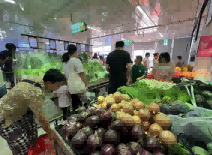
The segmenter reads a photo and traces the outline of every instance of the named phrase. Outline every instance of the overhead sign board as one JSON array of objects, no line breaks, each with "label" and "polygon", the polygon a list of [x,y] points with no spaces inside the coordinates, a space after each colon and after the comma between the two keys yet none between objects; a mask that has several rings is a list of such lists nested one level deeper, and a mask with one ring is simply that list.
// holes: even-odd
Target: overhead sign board
[{"label": "overhead sign board", "polygon": [[125,45],[133,45],[134,44],[134,40],[125,40],[123,41]]},{"label": "overhead sign board", "polygon": [[80,22],[82,21],[78,22],[74,24],[71,26],[72,32],[72,34],[82,32],[87,30],[87,26],[85,22]]}]

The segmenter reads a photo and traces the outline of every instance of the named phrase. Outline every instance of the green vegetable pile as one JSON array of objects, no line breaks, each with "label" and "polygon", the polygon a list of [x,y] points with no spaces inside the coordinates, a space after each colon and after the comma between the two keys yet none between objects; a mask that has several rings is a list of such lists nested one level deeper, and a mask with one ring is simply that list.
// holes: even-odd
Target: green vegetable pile
[{"label": "green vegetable pile", "polygon": [[[58,55],[55,53],[50,53],[42,55],[40,54],[21,54],[17,55],[17,62],[15,66],[14,74],[20,79],[21,79],[23,75],[27,75],[44,76],[46,71],[47,71],[52,68],[55,69],[59,69],[63,74],[63,67],[65,64],[61,62],[62,56],[63,55]],[[102,78],[108,78],[108,73],[104,67],[100,63],[96,62],[90,61],[88,55],[83,53],[80,56],[85,63],[83,63],[83,65],[85,72],[87,76],[87,80],[90,82],[97,81]]]},{"label": "green vegetable pile", "polygon": [[[121,87],[117,90],[121,93],[129,95],[131,99],[136,98],[148,105],[153,102],[154,102],[160,105],[166,104],[171,105],[175,102],[185,102],[183,103],[190,101],[191,97],[189,96],[185,90],[183,91],[179,89],[172,89],[174,88],[165,89],[162,87],[157,88],[153,87],[150,87],[147,83],[138,81],[130,87]],[[164,83],[166,83],[165,81]]]},{"label": "green vegetable pile", "polygon": [[105,67],[101,66],[103,65],[95,61],[90,60],[89,59],[87,63],[83,63],[83,67],[87,77],[87,80],[91,82],[95,81],[99,81],[97,80],[104,78],[108,78],[109,74],[106,70]]}]

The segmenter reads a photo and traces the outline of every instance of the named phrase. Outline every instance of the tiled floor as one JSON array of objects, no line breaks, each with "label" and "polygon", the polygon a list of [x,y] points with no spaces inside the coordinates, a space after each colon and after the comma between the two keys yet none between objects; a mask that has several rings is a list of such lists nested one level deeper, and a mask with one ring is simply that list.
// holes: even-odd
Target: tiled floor
[{"label": "tiled floor", "polygon": [[[7,141],[6,143],[6,139],[5,141],[0,135],[0,155],[12,155],[12,153],[8,146]],[[38,132],[38,136],[43,135],[41,134],[45,134],[45,130],[44,132],[41,127],[40,129],[39,127]],[[51,128],[55,127],[54,126],[55,121],[51,123],[50,124]]]}]

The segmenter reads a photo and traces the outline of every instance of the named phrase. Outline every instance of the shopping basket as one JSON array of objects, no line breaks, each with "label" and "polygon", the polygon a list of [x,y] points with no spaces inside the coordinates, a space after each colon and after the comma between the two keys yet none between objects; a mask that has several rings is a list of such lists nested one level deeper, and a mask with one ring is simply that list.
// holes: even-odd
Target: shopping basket
[{"label": "shopping basket", "polygon": [[48,135],[46,134],[42,134],[44,135],[38,136],[40,137],[35,140],[30,148],[29,153],[28,151],[28,155],[44,155],[42,154],[49,155],[56,155],[54,147],[54,141],[49,141]]}]

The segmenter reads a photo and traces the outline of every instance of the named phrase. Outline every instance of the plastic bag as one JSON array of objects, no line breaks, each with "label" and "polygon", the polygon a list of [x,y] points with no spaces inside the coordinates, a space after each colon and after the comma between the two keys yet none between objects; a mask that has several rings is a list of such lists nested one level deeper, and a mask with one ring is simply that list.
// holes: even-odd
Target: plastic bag
[{"label": "plastic bag", "polygon": [[48,138],[48,136],[49,135],[45,134],[43,135],[42,135],[35,141],[34,142],[30,149],[28,153],[28,155],[56,155],[56,152],[54,148],[54,141],[50,141]]}]

